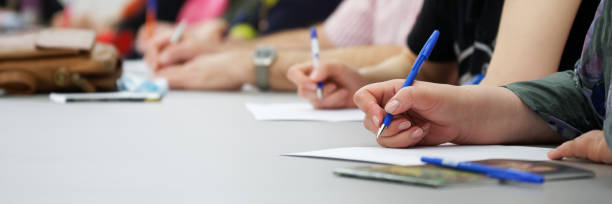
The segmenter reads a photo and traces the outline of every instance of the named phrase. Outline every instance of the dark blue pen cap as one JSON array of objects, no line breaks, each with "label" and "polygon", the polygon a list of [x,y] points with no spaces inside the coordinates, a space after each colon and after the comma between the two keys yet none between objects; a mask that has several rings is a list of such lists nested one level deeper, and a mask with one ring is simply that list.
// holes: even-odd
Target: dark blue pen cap
[{"label": "dark blue pen cap", "polygon": [[426,42],[423,48],[419,54],[419,55],[424,56],[425,60],[426,59],[428,58],[436,43],[438,39],[440,33],[438,30],[434,30],[434,31],[427,41]]},{"label": "dark blue pen cap", "polygon": [[311,38],[317,38],[317,32],[315,27],[311,27],[310,30],[310,34]]}]

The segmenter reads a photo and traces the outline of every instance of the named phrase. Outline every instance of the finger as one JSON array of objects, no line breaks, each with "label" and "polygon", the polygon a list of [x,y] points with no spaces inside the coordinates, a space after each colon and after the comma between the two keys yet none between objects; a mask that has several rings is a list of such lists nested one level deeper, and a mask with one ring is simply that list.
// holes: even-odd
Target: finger
[{"label": "finger", "polygon": [[346,100],[350,97],[349,91],[345,89],[342,89],[329,93],[320,100],[320,108],[323,109],[332,109],[344,107],[344,104]]},{"label": "finger", "polygon": [[354,102],[360,110],[367,114],[363,122],[364,127],[372,133],[376,134],[384,116],[386,112],[384,110],[379,104],[384,96],[384,92],[392,91],[394,90],[387,88],[390,86],[389,82],[382,82],[368,85],[360,89],[354,94],[353,99]]},{"label": "finger", "polygon": [[395,117],[386,129],[382,132],[381,137],[386,137],[393,136],[401,132],[408,129],[413,126],[411,125],[413,124],[408,118],[402,117]]},{"label": "finger", "polygon": [[302,95],[311,102],[315,109],[328,109],[335,108],[340,106],[340,104],[336,104],[339,98],[344,97],[348,97],[348,92],[339,93],[343,95],[339,97],[336,91],[338,86],[332,83],[324,84],[323,91],[323,98],[319,99],[316,93],[316,89],[305,88],[301,94]]},{"label": "finger", "polygon": [[316,109],[320,109],[322,105],[321,106],[321,102],[316,95],[315,92],[309,89],[301,88],[299,93],[298,93],[300,97],[305,99],[309,101],[313,106]]},{"label": "finger", "polygon": [[156,34],[153,38],[149,43],[149,48],[151,48],[147,50],[156,50],[158,51],[170,44],[170,40],[172,33],[170,32],[161,32],[163,33]]},{"label": "finger", "polygon": [[160,67],[164,67],[174,65],[189,60],[198,54],[196,50],[190,45],[185,43],[182,43],[174,45],[168,47],[161,52],[159,58],[158,62]]},{"label": "finger", "polygon": [[144,56],[145,61],[152,69],[157,70],[160,68],[158,63],[159,57],[160,52],[171,43],[169,41],[171,34],[163,33],[160,34],[155,36],[148,47],[145,53],[145,58]]},{"label": "finger", "polygon": [[377,104],[371,104],[372,107],[367,108],[368,110],[364,119],[363,123],[365,128],[369,130],[371,132],[375,134],[376,134],[381,124],[385,114],[386,114],[382,108]]},{"label": "finger", "polygon": [[590,131],[572,140],[566,142],[561,145],[548,153],[549,158],[554,159],[561,159],[565,157],[572,157],[586,159],[597,162],[608,162],[610,156],[609,150],[606,145],[604,137],[601,131]]},{"label": "finger", "polygon": [[298,96],[305,99],[310,99],[311,94],[314,98],[314,91],[313,93],[312,89],[302,86],[298,86],[297,89]]},{"label": "finger", "polygon": [[411,109],[422,111],[430,110],[436,106],[438,101],[440,101],[434,91],[429,90],[424,87],[415,86],[411,86],[399,90],[389,101],[385,106],[385,111],[392,114],[397,114],[405,112]]},{"label": "finger", "polygon": [[563,144],[556,148],[548,152],[548,155],[550,159],[557,160],[561,159],[565,157],[574,157],[585,158],[583,154],[579,151],[576,151],[576,149],[578,144],[576,140],[571,140],[563,143]]},{"label": "finger", "polygon": [[336,67],[335,65],[326,63],[325,62],[321,62],[318,67],[313,67],[312,71],[309,76],[312,81],[322,81],[326,79],[327,78],[331,75],[329,74],[335,72],[331,69],[335,69]]},{"label": "finger", "polygon": [[338,86],[334,83],[325,83],[322,90],[323,92],[323,98],[327,97],[335,92],[338,88]]},{"label": "finger", "polygon": [[389,80],[391,81],[382,82],[378,83],[370,84],[359,89],[354,95],[353,100],[357,106],[365,112],[368,111],[363,109],[371,106],[369,105],[375,102],[376,105],[386,103],[386,97],[391,98],[391,96],[395,95],[396,91],[404,83],[400,80]]},{"label": "finger", "polygon": [[149,68],[155,71],[157,70],[157,51],[156,51],[150,50],[152,51],[147,51],[143,57],[144,62],[148,65]]},{"label": "finger", "polygon": [[354,102],[360,110],[361,109],[364,113],[368,113],[373,111],[369,109],[378,109],[382,110],[382,109],[378,104],[378,100],[379,94],[377,94],[378,90],[377,91],[377,87],[373,87],[377,84],[373,84],[361,88],[354,94],[353,99]]},{"label": "finger", "polygon": [[298,86],[299,87],[307,88],[307,89],[311,90],[315,90],[316,88],[316,84],[312,81],[310,80],[308,75],[307,75],[312,69],[311,63],[301,63],[303,64],[298,64],[291,67],[288,72],[287,75],[288,79]]},{"label": "finger", "polygon": [[400,132],[400,133],[393,136],[384,137],[380,137],[376,140],[381,146],[393,148],[401,148],[414,146],[423,138],[424,132],[422,128],[416,125],[412,127],[405,131]]}]

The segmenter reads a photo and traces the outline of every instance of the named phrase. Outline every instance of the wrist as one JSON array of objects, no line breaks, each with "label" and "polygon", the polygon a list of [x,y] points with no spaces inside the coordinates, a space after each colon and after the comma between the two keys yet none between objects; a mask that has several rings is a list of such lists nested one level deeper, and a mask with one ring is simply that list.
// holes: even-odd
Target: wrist
[{"label": "wrist", "polygon": [[243,71],[242,73],[243,79],[242,77],[242,82],[246,84],[250,84],[255,85],[256,83],[255,66],[252,60],[252,52],[250,51],[244,50],[246,51],[239,51],[239,55],[237,59],[241,59],[244,63],[241,70]]},{"label": "wrist", "polygon": [[236,73],[233,75],[236,76],[239,81],[244,84],[255,84],[255,70],[254,65],[252,61],[251,52],[244,50],[238,51],[232,51],[228,61],[230,63],[234,65],[227,67]]}]

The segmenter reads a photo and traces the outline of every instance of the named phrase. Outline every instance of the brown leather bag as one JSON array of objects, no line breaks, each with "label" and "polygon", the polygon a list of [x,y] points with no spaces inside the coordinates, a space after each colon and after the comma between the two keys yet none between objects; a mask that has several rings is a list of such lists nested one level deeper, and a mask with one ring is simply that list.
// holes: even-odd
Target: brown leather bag
[{"label": "brown leather bag", "polygon": [[120,58],[116,49],[110,45],[95,43],[96,33],[90,30],[68,29],[50,29],[39,32],[21,35],[0,36],[0,88],[9,94],[25,94],[55,92],[82,92],[115,91],[117,87],[116,82],[122,72]]}]

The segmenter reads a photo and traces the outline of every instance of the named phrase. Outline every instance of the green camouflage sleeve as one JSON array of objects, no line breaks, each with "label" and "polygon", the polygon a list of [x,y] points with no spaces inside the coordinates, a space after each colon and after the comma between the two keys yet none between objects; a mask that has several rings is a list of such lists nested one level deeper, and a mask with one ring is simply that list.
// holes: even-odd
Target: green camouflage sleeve
[{"label": "green camouflage sleeve", "polygon": [[577,79],[574,71],[560,72],[534,81],[518,82],[504,86],[513,92],[532,110],[548,123],[550,127],[560,135],[568,139],[572,139],[590,130],[597,129],[602,129],[601,125],[602,121],[595,113],[588,100],[583,93]]}]

